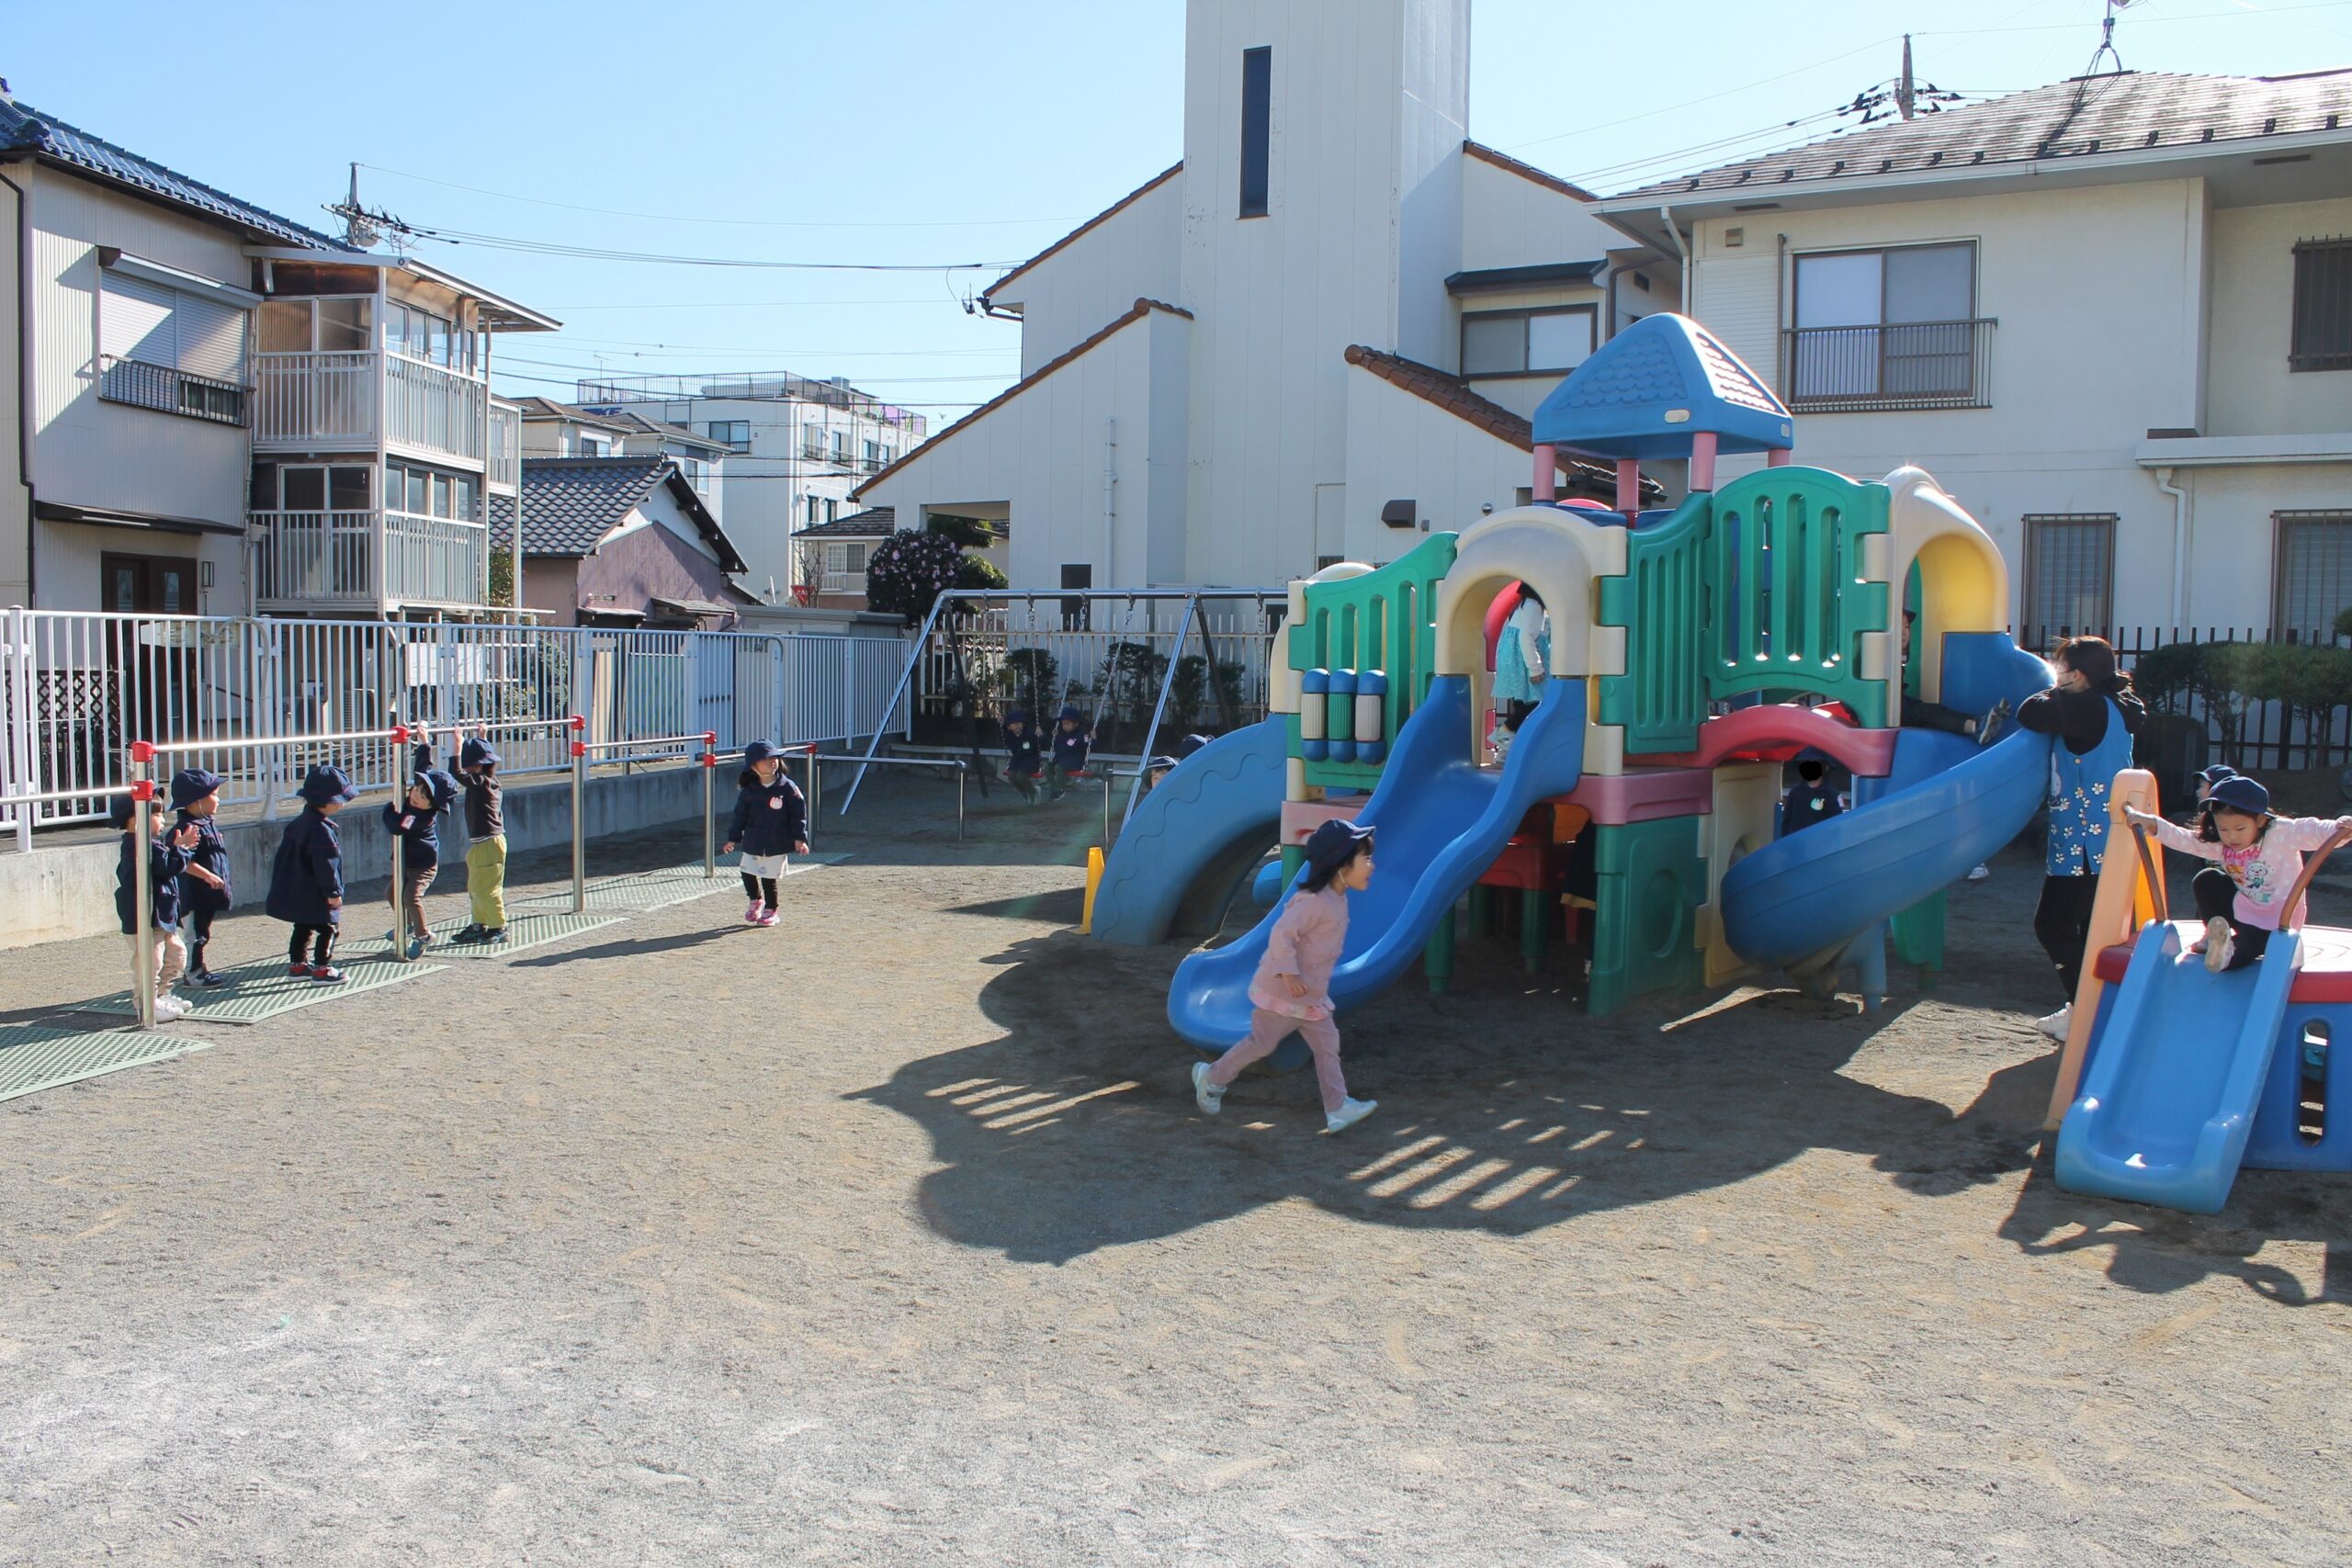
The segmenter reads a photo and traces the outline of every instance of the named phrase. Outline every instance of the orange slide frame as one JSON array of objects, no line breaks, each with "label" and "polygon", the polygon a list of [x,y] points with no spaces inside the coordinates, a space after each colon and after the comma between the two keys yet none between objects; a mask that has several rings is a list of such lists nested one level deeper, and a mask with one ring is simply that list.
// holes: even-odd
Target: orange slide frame
[{"label": "orange slide frame", "polygon": [[[2054,1133],[2076,1096],[2085,1055],[2106,985],[2097,975],[2098,955],[2105,948],[2132,942],[2147,922],[2155,918],[2159,898],[2151,887],[2130,825],[2122,814],[2127,807],[2156,814],[2160,809],[2155,776],[2146,770],[2126,769],[2116,774],[2109,794],[2110,825],[2098,879],[2081,972],[2043,1129]],[[2148,863],[2157,880],[2165,877],[2163,846],[2151,836],[2147,843]]]}]

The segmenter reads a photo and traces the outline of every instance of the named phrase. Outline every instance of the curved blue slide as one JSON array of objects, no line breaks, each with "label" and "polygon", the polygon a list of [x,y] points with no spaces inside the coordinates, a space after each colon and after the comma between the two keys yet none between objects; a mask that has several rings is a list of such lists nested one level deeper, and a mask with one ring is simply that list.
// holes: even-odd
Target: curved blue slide
[{"label": "curved blue slide", "polygon": [[[1851,939],[1961,877],[2012,840],[2040,810],[2048,791],[2050,738],[2016,729],[1983,749],[1965,737],[1916,728],[1898,735],[1893,770],[1885,779],[1858,779],[1855,809],[1758,849],[1730,866],[1721,886],[1724,941],[1742,959],[1767,967],[1800,967],[1832,957]],[[1946,638],[1944,684],[1953,706],[1981,712],[2003,696],[2014,705],[2052,680],[2043,661],[2018,649],[2006,633],[1953,634]]]},{"label": "curved blue slide", "polygon": [[2294,978],[2297,933],[2278,932],[2260,963],[2234,972],[2210,975],[2199,959],[2181,964],[2178,928],[2152,922],[2143,931],[2106,1019],[2077,1097],[2061,1124],[2053,1167],[2058,1185],[2070,1191],[2118,1198],[2203,1214],[2222,1209],[2239,1169]]},{"label": "curved blue slide", "polygon": [[[1483,770],[1473,764],[1469,682],[1462,676],[1440,676],[1402,728],[1376,789],[1355,819],[1376,829],[1376,871],[1370,887],[1351,897],[1346,946],[1330,985],[1333,1002],[1345,1010],[1384,989],[1419,956],[1438,919],[1450,916],[1456,899],[1489,867],[1535,802],[1573,790],[1581,777],[1587,683],[1568,679],[1547,682],[1539,705],[1521,725],[1502,770]],[[1281,905],[1247,935],[1225,947],[1188,956],[1176,972],[1168,1000],[1169,1020],[1179,1033],[1202,1049],[1221,1052],[1247,1035],[1252,1010],[1247,993]]]},{"label": "curved blue slide", "polygon": [[1146,946],[1162,941],[1182,925],[1199,936],[1212,935],[1227,902],[1278,838],[1287,750],[1286,718],[1279,716],[1218,738],[1182,762],[1142,798],[1114,844],[1096,893],[1091,933],[1103,942]]}]

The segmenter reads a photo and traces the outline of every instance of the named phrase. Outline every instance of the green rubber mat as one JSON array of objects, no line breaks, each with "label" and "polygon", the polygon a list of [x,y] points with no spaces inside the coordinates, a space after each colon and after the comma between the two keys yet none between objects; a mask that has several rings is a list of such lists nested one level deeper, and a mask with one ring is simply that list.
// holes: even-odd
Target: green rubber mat
[{"label": "green rubber mat", "polygon": [[16,1025],[0,1027],[0,1101],[209,1047],[208,1042],[172,1038],[136,1031],[72,1032],[51,1027]]},{"label": "green rubber mat", "polygon": [[[182,986],[175,994],[192,1005],[186,1022],[252,1024],[287,1011],[439,971],[439,964],[424,963],[404,964],[382,958],[358,957],[345,962],[340,959],[336,965],[347,977],[342,984],[329,985],[288,976],[283,960],[224,970],[232,984],[212,990]],[[80,1012],[135,1014],[129,991],[82,1005]]]},{"label": "green rubber mat", "polygon": [[[740,893],[741,886],[730,858],[720,864],[717,877],[707,877],[699,863],[592,881],[584,892],[588,911],[647,912],[722,892]],[[521,899],[520,905],[534,908],[569,908],[572,897],[567,887]],[[788,874],[797,874],[848,858],[842,853],[794,856]]]},{"label": "green rubber mat", "polygon": [[[535,911],[513,915],[505,930],[505,940],[499,943],[459,944],[444,939],[427,951],[433,961],[492,959],[618,923],[623,914],[612,912],[575,915],[566,912]],[[338,954],[348,953],[354,958],[379,958],[390,953],[390,944],[381,937],[346,943]]]}]

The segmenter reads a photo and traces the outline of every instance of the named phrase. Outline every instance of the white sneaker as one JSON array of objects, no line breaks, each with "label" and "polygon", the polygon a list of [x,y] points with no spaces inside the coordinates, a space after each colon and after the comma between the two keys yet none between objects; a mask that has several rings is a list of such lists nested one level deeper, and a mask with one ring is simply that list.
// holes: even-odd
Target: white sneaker
[{"label": "white sneaker", "polygon": [[154,1016],[158,1021],[176,1021],[187,1016],[191,1010],[191,1003],[174,996],[165,996],[157,998],[154,1004]]},{"label": "white sneaker", "polygon": [[1351,1097],[1345,1100],[1340,1109],[1327,1114],[1327,1132],[1335,1134],[1342,1131],[1365,1118],[1376,1109],[1377,1100],[1359,1100]]},{"label": "white sneaker", "polygon": [[2053,1012],[2038,1020],[2037,1028],[2043,1033],[2053,1040],[2063,1043],[2066,1038],[2071,1023],[2072,1004],[2069,1003]]},{"label": "white sneaker", "polygon": [[1209,1077],[1212,1064],[1205,1062],[1196,1062],[1190,1070],[1195,1091],[1196,1104],[1204,1114],[1215,1115],[1220,1111],[1225,1087],[1213,1083]]},{"label": "white sneaker", "polygon": [[2208,973],[2218,974],[2226,969],[2233,956],[2234,945],[2233,931],[2226,918],[2215,915],[2207,921],[2204,947],[2204,961]]},{"label": "white sneaker", "polygon": [[1970,883],[1977,883],[1989,879],[1990,874],[1989,866],[1983,863],[1979,863],[1966,875],[1965,880]]}]

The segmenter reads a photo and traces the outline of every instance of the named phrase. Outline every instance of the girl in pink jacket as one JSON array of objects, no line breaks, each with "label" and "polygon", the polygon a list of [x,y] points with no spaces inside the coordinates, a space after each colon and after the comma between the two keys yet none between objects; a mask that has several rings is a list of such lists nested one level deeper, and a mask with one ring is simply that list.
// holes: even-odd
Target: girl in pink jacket
[{"label": "girl in pink jacket", "polygon": [[1342,953],[1349,917],[1346,896],[1367,886],[1374,872],[1373,829],[1336,819],[1318,825],[1305,847],[1306,869],[1298,887],[1276,919],[1249,992],[1253,1008],[1250,1033],[1214,1063],[1196,1063],[1191,1072],[1200,1110],[1214,1116],[1220,1109],[1224,1091],[1244,1068],[1272,1053],[1294,1031],[1305,1037],[1312,1055],[1329,1132],[1337,1133],[1369,1115],[1377,1102],[1349,1098],[1340,1062],[1340,1041],[1329,990],[1331,974]]},{"label": "girl in pink jacket", "polygon": [[2200,822],[2194,831],[2144,812],[2126,807],[2125,815],[2133,824],[2154,834],[2168,848],[2219,863],[2199,871],[2191,882],[2198,910],[2207,931],[2181,957],[2201,952],[2208,970],[2214,973],[2247,966],[2262,956],[2271,932],[2302,925],[2302,905],[2290,911],[2282,904],[2301,874],[2306,852],[2319,850],[2339,832],[2352,833],[2352,816],[2335,819],[2282,818],[2270,813],[2268,791],[2253,778],[2234,774],[2213,784],[2200,810]]}]

